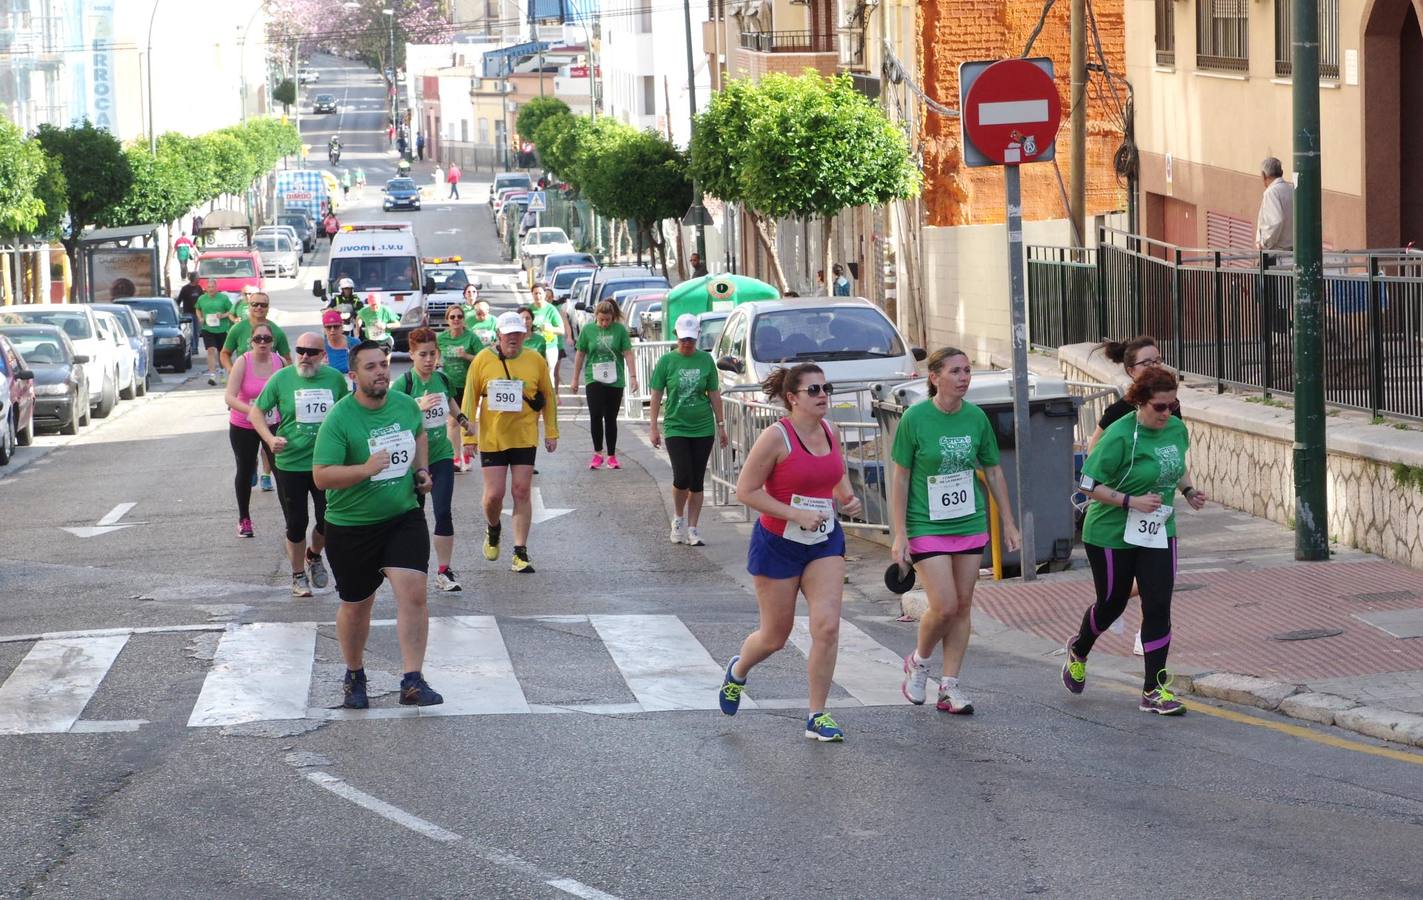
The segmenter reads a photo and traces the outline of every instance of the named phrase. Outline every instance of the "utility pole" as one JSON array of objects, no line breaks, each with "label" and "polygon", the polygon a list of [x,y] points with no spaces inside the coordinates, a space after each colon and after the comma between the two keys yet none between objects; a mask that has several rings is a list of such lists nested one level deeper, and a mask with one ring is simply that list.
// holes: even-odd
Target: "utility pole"
[{"label": "utility pole", "polygon": [[1293,454],[1296,508],[1296,558],[1302,560],[1324,560],[1329,558],[1325,419],[1323,372],[1323,344],[1321,299],[1323,292],[1322,255],[1318,0],[1293,0],[1292,82],[1294,139],[1293,162],[1297,180],[1295,196],[1294,247],[1296,268],[1295,293],[1295,441]]},{"label": "utility pole", "polygon": [[[692,181],[693,202],[682,221],[684,225],[690,224],[695,226],[695,237],[696,251],[704,265],[706,260],[705,225],[711,223],[711,217],[702,202],[702,194],[698,180],[694,177]],[[684,10],[687,70],[690,118],[689,122],[690,136],[695,137],[695,118],[697,113],[690,5],[690,0],[684,0]],[[692,142],[689,138],[688,154],[690,159]]]},{"label": "utility pole", "polygon": [[297,152],[298,160],[298,168],[305,168],[304,139],[301,134],[301,103],[298,64],[298,54],[299,38],[292,37],[292,78],[297,87],[297,101],[293,106],[295,113],[294,121],[300,144]]},{"label": "utility pole", "polygon": [[1071,119],[1070,178],[1070,211],[1074,246],[1085,247],[1086,141],[1086,92],[1087,68],[1085,6],[1087,0],[1072,0],[1070,14],[1070,115]]}]

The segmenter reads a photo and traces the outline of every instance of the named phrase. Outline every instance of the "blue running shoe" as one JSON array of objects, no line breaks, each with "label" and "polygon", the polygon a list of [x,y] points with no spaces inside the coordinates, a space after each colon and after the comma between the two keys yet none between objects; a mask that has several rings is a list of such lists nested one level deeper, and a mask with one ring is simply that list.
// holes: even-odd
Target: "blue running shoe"
[{"label": "blue running shoe", "polygon": [[368,709],[367,679],[364,669],[356,671],[347,671],[343,680],[343,707],[349,709]]},{"label": "blue running shoe", "polygon": [[724,682],[719,691],[719,702],[721,711],[728,716],[735,715],[738,710],[745,684],[745,680],[739,681],[735,679],[732,673],[735,664],[740,658],[739,654],[732,658],[728,665],[725,675]]},{"label": "blue running shoe", "polygon": [[809,717],[806,726],[805,736],[809,739],[813,739],[822,742],[844,742],[844,732],[831,716],[822,712]]},{"label": "blue running shoe", "polygon": [[417,674],[413,677],[407,676],[402,679],[400,705],[415,705],[420,707],[438,705],[443,704],[443,697],[431,688],[422,676]]}]

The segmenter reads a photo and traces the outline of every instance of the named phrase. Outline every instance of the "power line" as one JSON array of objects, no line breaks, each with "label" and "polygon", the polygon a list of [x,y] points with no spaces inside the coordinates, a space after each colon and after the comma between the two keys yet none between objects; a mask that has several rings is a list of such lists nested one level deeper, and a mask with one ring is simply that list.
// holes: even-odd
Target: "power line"
[{"label": "power line", "polygon": [[890,81],[897,84],[902,83],[925,104],[930,111],[948,117],[959,117],[959,111],[947,106],[930,96],[919,86],[903,63],[892,52],[890,39],[885,39],[883,70]]}]

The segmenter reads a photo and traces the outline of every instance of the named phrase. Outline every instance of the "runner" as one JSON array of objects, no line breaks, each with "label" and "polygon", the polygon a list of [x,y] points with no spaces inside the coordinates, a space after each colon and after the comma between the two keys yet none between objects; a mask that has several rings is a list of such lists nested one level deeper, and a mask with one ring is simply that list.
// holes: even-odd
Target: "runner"
[{"label": "runner", "polygon": [[[294,364],[278,370],[268,381],[252,405],[249,421],[275,459],[275,472],[285,520],[287,549],[292,572],[292,596],[312,597],[312,588],[325,589],[329,581],[322,557],[325,539],[326,493],[315,486],[311,470],[312,452],[320,426],[337,401],[348,393],[346,378],[327,364],[322,338],[308,331],[297,338]],[[280,423],[274,434],[266,422],[266,415],[275,409]],[[315,521],[308,546],[308,496],[314,510]]]},{"label": "runner", "polygon": [[[608,454],[606,462],[609,469],[621,469],[616,453],[618,432],[617,417],[622,403],[625,384],[630,383],[634,393],[639,391],[631,341],[627,328],[619,321],[620,309],[612,300],[604,300],[597,305],[594,322],[581,330],[575,354],[571,388],[574,394],[578,393],[580,377],[586,386],[593,448],[589,469],[598,469],[604,464],[603,449],[606,436]],[[550,303],[545,308],[558,312]]]},{"label": "runner", "polygon": [[388,326],[400,324],[400,317],[387,307],[382,306],[379,295],[373,292],[367,295],[366,304],[357,313],[361,326],[361,332],[364,337],[363,343],[367,341],[379,343],[386,347],[388,354],[393,347],[394,339],[388,332]]},{"label": "runner", "polygon": [[349,376],[349,356],[350,346],[345,333],[343,317],[339,311],[334,309],[326,309],[322,314],[323,341],[325,356],[325,363],[345,376]]},{"label": "runner", "polygon": [[366,340],[351,350],[357,390],[336,403],[319,428],[313,453],[313,479],[317,488],[328,492],[326,551],[341,602],[337,615],[337,634],[347,668],[343,681],[344,708],[363,709],[369,705],[363,661],[375,593],[383,579],[390,581],[397,607],[397,632],[402,660],[401,705],[431,706],[444,702],[421,675],[428,635],[427,573],[430,544],[424,516],[418,507],[417,494],[428,492],[432,484],[426,464],[427,443],[420,406],[410,397],[390,393],[389,357],[382,345]]},{"label": "runner", "polygon": [[558,441],[556,399],[544,357],[523,348],[527,325],[524,317],[516,313],[503,313],[497,320],[499,339],[495,346],[481,351],[469,368],[462,407],[466,417],[479,420],[474,435],[480,453],[484,482],[483,507],[488,527],[483,550],[486,559],[492,561],[499,559],[502,506],[508,480],[512,480],[514,536],[515,540],[511,569],[519,573],[534,573],[527,548],[532,515],[531,489],[537,450],[539,416],[544,417],[544,449],[555,453]]},{"label": "runner", "polygon": [[[420,328],[410,333],[410,352],[413,368],[395,381],[392,389],[415,398],[422,412],[428,451],[428,467],[433,485],[432,492],[435,520],[433,543],[438,563],[435,585],[441,591],[461,591],[461,586],[451,565],[454,540],[453,520],[451,511],[454,483],[454,449],[446,428],[452,420],[463,428],[469,421],[454,403],[455,387],[445,373],[435,369],[442,355],[436,333],[429,328]],[[420,504],[423,511],[424,499],[422,494]]]},{"label": "runner", "polygon": [[531,308],[527,306],[519,306],[516,311],[523,321],[526,331],[526,337],[524,343],[524,349],[532,351],[545,358],[545,363],[547,366],[547,357],[546,353],[547,345],[545,338],[535,323],[535,317]]},{"label": "runner", "polygon": [[673,490],[675,513],[670,535],[671,542],[697,546],[705,544],[699,533],[699,518],[702,507],[705,471],[716,438],[724,448],[728,442],[719,388],[719,377],[712,355],[696,348],[700,327],[697,315],[685,314],[676,319],[677,348],[659,358],[651,377],[651,441],[654,447],[660,446],[663,438],[659,415],[666,396],[665,421],[667,451],[673,470]]},{"label": "runner", "polygon": [[998,508],[1005,544],[1011,552],[1020,544],[1001,467],[996,435],[986,413],[964,399],[972,378],[968,356],[956,348],[941,348],[927,359],[929,398],[904,411],[892,447],[890,518],[893,534],[891,562],[913,564],[930,603],[919,623],[916,649],[904,658],[903,694],[912,704],[924,704],[930,661],[936,647],[942,647],[943,659],[937,709],[954,714],[971,714],[974,706],[959,688],[959,675],[971,633],[971,605],[984,547],[989,543],[988,504],[975,472],[981,469]]},{"label": "runner", "polygon": [[284,359],[273,352],[273,335],[269,323],[259,323],[251,335],[251,349],[235,360],[225,394],[225,400],[229,410],[229,437],[236,463],[234,484],[239,514],[238,537],[252,538],[254,534],[250,514],[250,496],[256,475],[259,452],[271,465],[271,449],[265,446],[250,422],[251,404],[258,398],[271,375],[284,365]]},{"label": "runner", "polygon": [[1171,678],[1165,667],[1171,639],[1171,603],[1177,556],[1175,513],[1171,501],[1178,487],[1189,505],[1199,511],[1208,497],[1193,487],[1185,464],[1190,439],[1184,423],[1170,414],[1177,405],[1177,379],[1163,367],[1152,367],[1129,386],[1126,397],[1138,410],[1110,426],[1084,464],[1079,488],[1092,500],[1083,527],[1083,541],[1096,583],[1096,601],[1084,614],[1078,634],[1069,642],[1061,679],[1071,693],[1082,693],[1086,678],[1086,659],[1099,635],[1123,613],[1133,579],[1140,586],[1145,672],[1139,710],[1164,715],[1182,715],[1186,709],[1170,689]]},{"label": "runner", "polygon": [[490,315],[489,301],[478,298],[478,288],[472,284],[464,288],[464,305],[462,309],[465,314],[465,325],[485,348],[497,344],[496,319]]},{"label": "runner", "polygon": [[[231,369],[233,359],[250,350],[250,338],[256,326],[264,324],[269,327],[274,339],[274,350],[284,358],[291,358],[291,347],[288,337],[282,328],[269,320],[270,299],[267,293],[253,291],[244,294],[244,300],[238,304],[244,307],[241,318],[230,327],[224,340],[221,356],[223,368]],[[239,313],[234,309],[234,316]]]},{"label": "runner", "polygon": [[544,346],[543,352],[547,359],[556,393],[560,385],[559,355],[565,330],[564,321],[558,309],[552,302],[552,290],[542,285],[533,288],[531,308],[533,317]]},{"label": "runner", "polygon": [[200,323],[195,301],[204,293],[198,274],[195,270],[187,274],[187,283],[183,285],[175,299],[180,308],[184,319],[191,322],[190,337],[188,352],[189,356],[197,354],[199,345]]},{"label": "runner", "polygon": [[235,323],[241,322],[248,319],[248,311],[250,300],[257,289],[255,285],[249,283],[242,286],[233,307],[232,314]]},{"label": "runner", "polygon": [[790,412],[759,435],[747,458],[736,487],[737,500],[761,514],[753,530],[748,553],[748,570],[754,577],[760,617],[759,629],[748,636],[729,664],[718,696],[722,713],[735,715],[751,669],[785,645],[793,627],[798,593],[806,595],[812,644],[808,659],[810,713],[805,726],[805,737],[822,741],[843,741],[843,730],[825,710],[836,659],[845,567],[845,539],[834,512],[837,501],[845,515],[858,515],[862,504],[852,492],[838,440],[826,420],[832,388],[819,366],[807,363],[790,369],[776,368],[762,385],[769,401],[780,400]]},{"label": "runner", "polygon": [[[447,329],[437,334],[437,339],[444,373],[453,389],[454,407],[462,407],[464,388],[470,363],[483,347],[479,338],[466,328],[464,313],[459,307],[450,307],[446,314]],[[457,471],[468,471],[472,460],[471,446],[464,443],[458,423],[451,422],[449,437],[452,446],[461,449],[455,461]]]},{"label": "runner", "polygon": [[233,303],[227,294],[218,290],[216,279],[209,279],[205,284],[206,291],[195,301],[201,328],[202,342],[207,354],[208,366],[206,373],[209,386],[216,386],[219,370],[226,380],[226,370],[218,367],[219,351],[233,322],[232,315]]}]

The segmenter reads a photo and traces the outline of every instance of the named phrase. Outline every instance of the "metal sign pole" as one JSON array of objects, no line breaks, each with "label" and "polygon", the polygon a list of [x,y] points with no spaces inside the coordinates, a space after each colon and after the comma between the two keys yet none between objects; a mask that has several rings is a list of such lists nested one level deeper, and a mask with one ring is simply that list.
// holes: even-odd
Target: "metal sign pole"
[{"label": "metal sign pole", "polygon": [[1020,569],[1023,581],[1033,581],[1036,577],[1035,527],[1032,507],[1027,498],[1030,468],[1031,434],[1028,380],[1028,355],[1021,208],[1021,194],[1019,165],[1004,165],[1007,220],[1007,241],[1009,258],[1012,379],[1015,445],[1015,474],[1018,494],[1016,511],[1021,538]]}]

